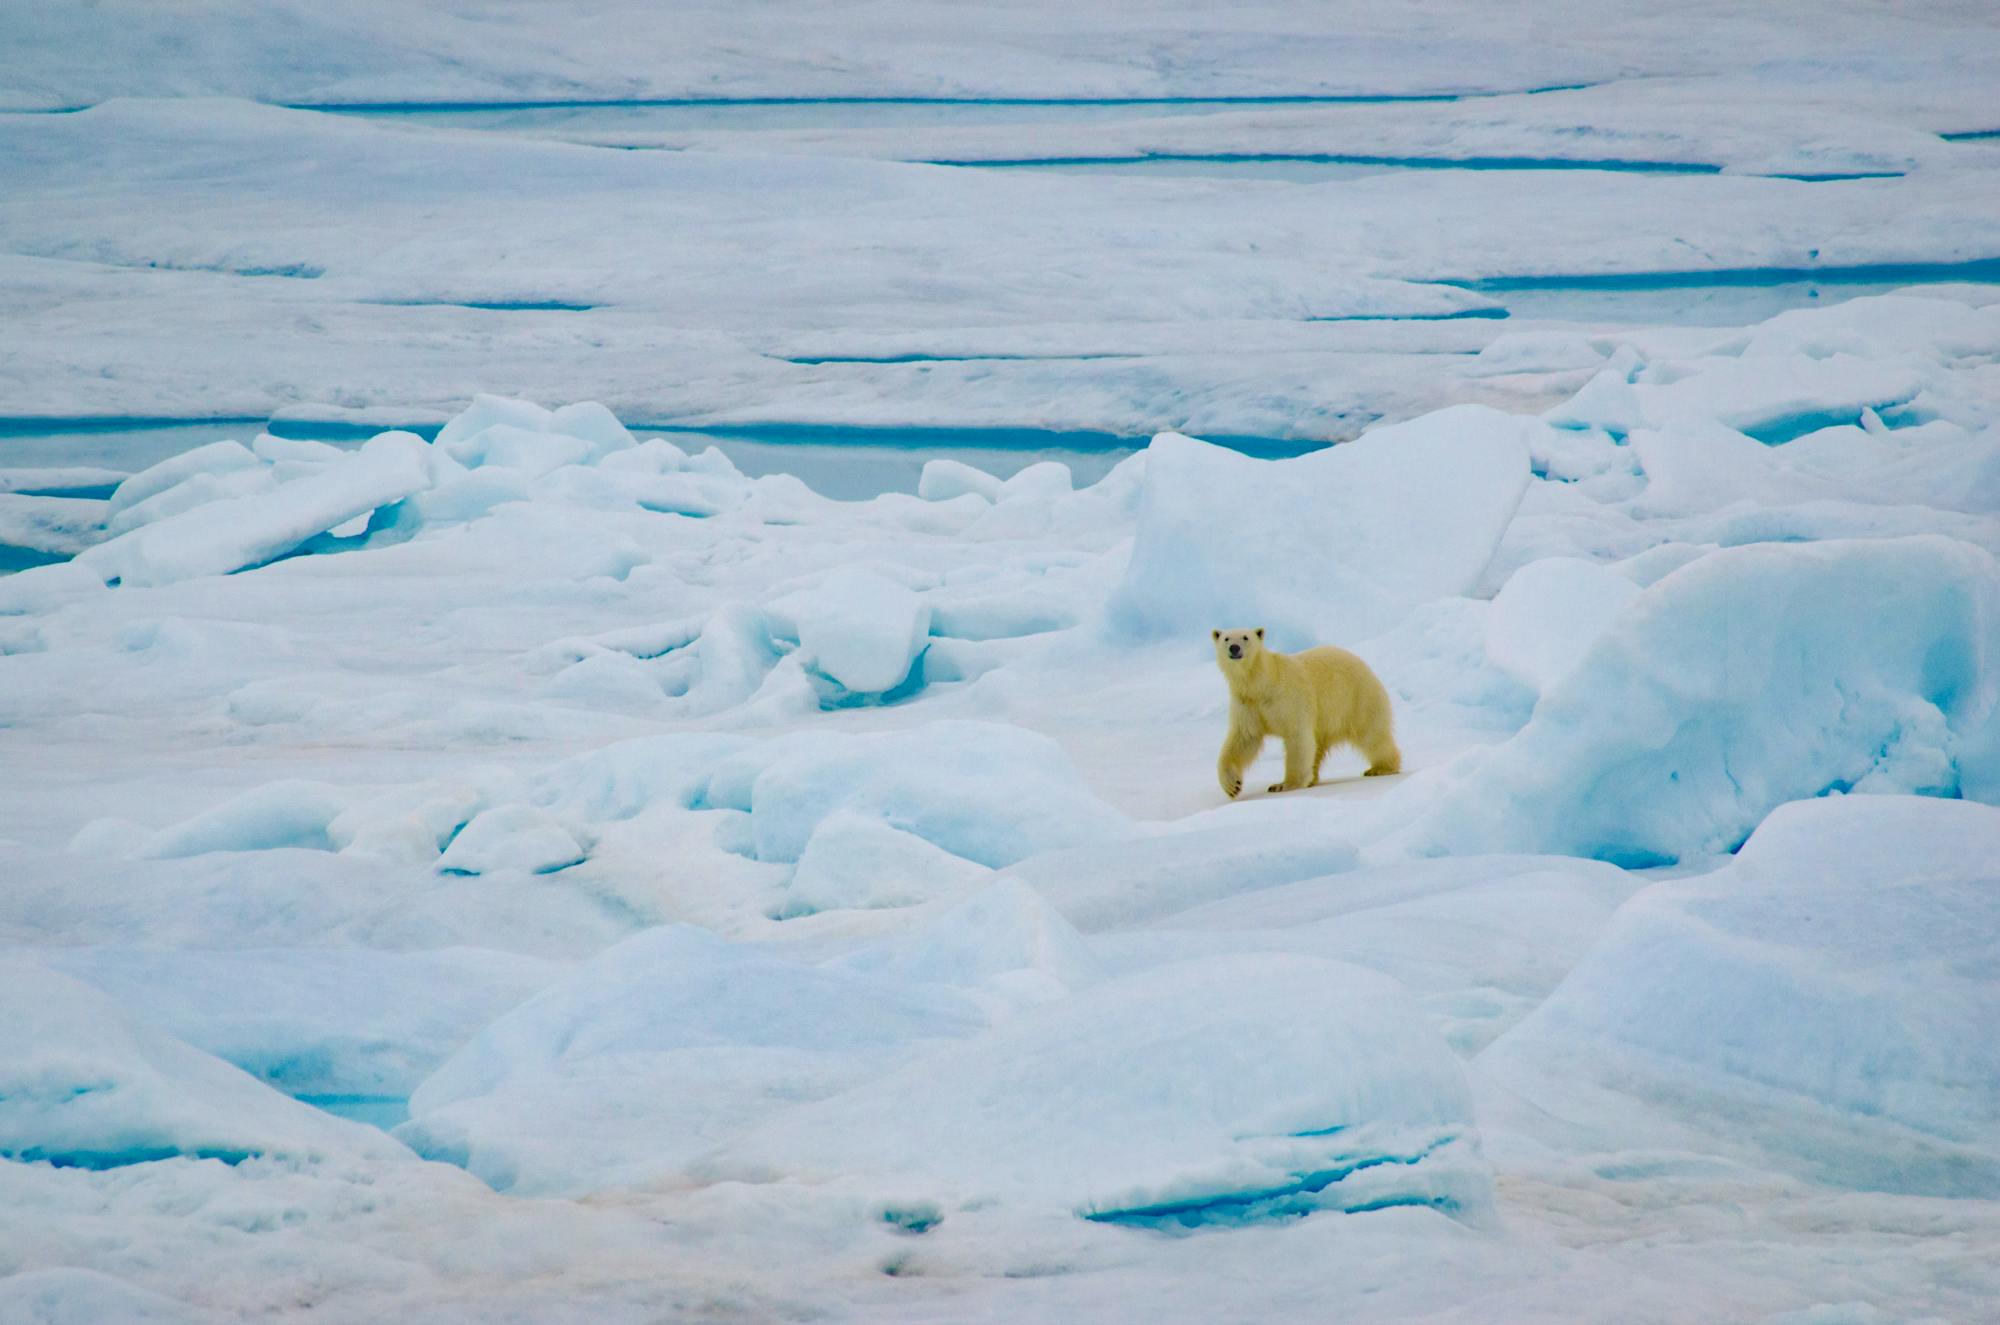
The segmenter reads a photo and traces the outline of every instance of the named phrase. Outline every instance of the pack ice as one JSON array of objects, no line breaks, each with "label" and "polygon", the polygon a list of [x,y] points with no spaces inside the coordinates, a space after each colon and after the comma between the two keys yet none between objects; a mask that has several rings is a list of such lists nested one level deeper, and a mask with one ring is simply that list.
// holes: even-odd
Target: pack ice
[{"label": "pack ice", "polygon": [[[479,396],[430,440],[393,430],[349,448],[260,436],[196,447],[82,498],[9,478],[0,539],[54,561],[0,579],[0,1310],[375,1319],[414,1307],[476,1320],[503,1296],[526,1317],[1134,1318],[1169,1300],[1212,1319],[1336,1308],[1357,1318],[1883,1320],[1931,1310],[1971,1320],[2000,1296],[2000,1064],[1993,1056],[2000,841],[2000,525],[1994,511],[2000,304],[1945,286],[1797,311],[1746,328],[1487,330],[1463,369],[1505,402],[1414,412],[1341,445],[1278,461],[1167,431],[1087,484],[1053,463],[1002,476],[934,457],[908,491],[848,502],[622,424],[607,407]],[[1390,687],[1410,775],[1369,781],[1339,752],[1318,789],[1224,804],[1211,774],[1228,704],[1206,631],[1231,624],[1355,648]],[[362,1100],[392,1131],[330,1115]]]}]

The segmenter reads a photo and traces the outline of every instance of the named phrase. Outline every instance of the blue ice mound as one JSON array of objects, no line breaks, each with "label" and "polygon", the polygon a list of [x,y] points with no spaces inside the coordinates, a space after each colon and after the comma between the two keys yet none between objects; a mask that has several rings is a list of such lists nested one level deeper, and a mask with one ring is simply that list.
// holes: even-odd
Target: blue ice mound
[{"label": "blue ice mound", "polygon": [[766,611],[784,622],[801,649],[803,664],[853,695],[881,695],[902,685],[927,644],[931,626],[931,606],[910,589],[866,568],[849,566],[836,569],[810,588],[802,590],[766,607]]},{"label": "blue ice mound", "polygon": [[1978,547],[1936,536],[1888,540],[1758,545],[1715,552],[1669,575],[1635,598],[1584,657],[1544,694],[1526,727],[1505,744],[1469,759],[1458,780],[1414,826],[1407,843],[1429,853],[1513,851],[1589,856],[1631,865],[1733,850],[1768,812],[1787,801],[1844,789],[2000,799],[2000,564]]},{"label": "blue ice mound", "polygon": [[1538,1010],[1488,1048],[1474,1063],[1481,1087],[1524,1106],[1523,1125],[1593,1149],[1689,1149],[1777,1160],[1805,1176],[1843,1186],[1958,1197],[2000,1195],[2000,907],[2000,810],[1976,804],[1907,797],[1841,797],[1788,804],[1771,815],[1727,867],[1707,875],[1657,884],[1630,898],[1596,946]]}]

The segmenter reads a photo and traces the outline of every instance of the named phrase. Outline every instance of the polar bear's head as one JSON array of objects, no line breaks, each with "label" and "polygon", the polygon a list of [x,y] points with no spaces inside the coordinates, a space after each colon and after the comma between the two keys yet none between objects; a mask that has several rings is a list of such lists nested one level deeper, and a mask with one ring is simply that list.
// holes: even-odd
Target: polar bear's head
[{"label": "polar bear's head", "polygon": [[1264,651],[1264,628],[1260,627],[1249,630],[1211,630],[1218,663],[1226,670],[1247,665]]}]

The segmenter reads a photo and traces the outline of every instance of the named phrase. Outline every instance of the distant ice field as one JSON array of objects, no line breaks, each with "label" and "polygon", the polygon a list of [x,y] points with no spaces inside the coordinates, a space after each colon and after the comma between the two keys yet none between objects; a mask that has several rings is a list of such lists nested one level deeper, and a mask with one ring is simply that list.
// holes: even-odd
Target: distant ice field
[{"label": "distant ice field", "polygon": [[[798,477],[822,497],[859,502],[887,493],[915,493],[926,461],[949,458],[1004,479],[1031,465],[1051,461],[1065,465],[1081,484],[1093,483],[1148,440],[1104,436],[1088,445],[1064,444],[1065,435],[1016,430],[1003,442],[968,444],[960,432],[927,430],[825,429],[808,436],[761,430],[724,435],[695,430],[649,430],[639,427],[640,436],[665,436],[689,450],[715,446],[749,478],[781,473]],[[105,426],[83,421],[57,428],[26,423],[0,428],[0,471],[94,467],[130,474],[206,444],[230,439],[247,443],[261,432],[355,450],[367,439],[352,429],[299,423],[247,420],[176,422],[156,420]],[[107,479],[24,489],[34,495],[107,498],[116,483]],[[438,424],[406,425],[421,436],[435,434]],[[1278,454],[1311,448],[1278,444]]]}]

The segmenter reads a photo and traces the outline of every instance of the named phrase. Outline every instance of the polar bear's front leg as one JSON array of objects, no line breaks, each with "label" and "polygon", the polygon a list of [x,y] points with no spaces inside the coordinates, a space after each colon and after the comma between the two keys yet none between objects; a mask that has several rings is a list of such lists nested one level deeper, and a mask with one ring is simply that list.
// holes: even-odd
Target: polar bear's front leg
[{"label": "polar bear's front leg", "polygon": [[1240,723],[1232,713],[1232,722],[1221,751],[1217,767],[1219,782],[1226,795],[1232,799],[1239,795],[1243,787],[1242,772],[1256,758],[1264,743],[1265,735]]},{"label": "polar bear's front leg", "polygon": [[1269,791],[1273,793],[1304,788],[1315,784],[1317,780],[1314,759],[1316,745],[1313,732],[1308,729],[1282,733],[1285,749],[1286,772],[1284,781],[1270,786]]}]

